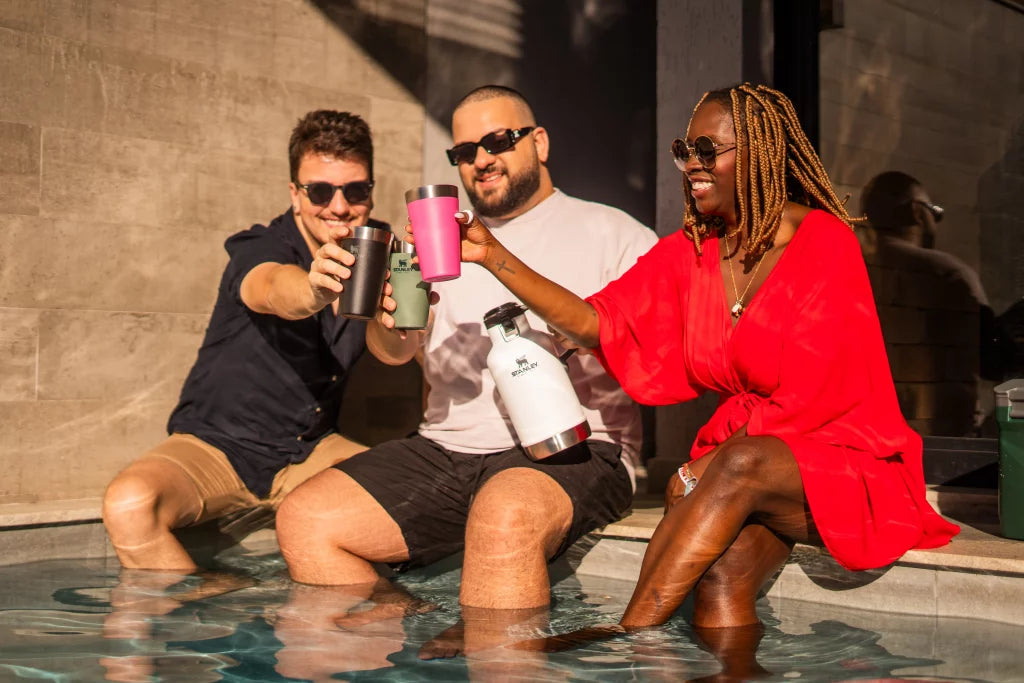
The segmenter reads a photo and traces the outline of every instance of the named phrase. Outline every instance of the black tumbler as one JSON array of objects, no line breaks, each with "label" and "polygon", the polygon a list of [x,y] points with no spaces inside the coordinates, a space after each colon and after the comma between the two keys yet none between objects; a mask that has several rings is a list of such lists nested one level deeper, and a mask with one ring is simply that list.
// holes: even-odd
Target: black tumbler
[{"label": "black tumbler", "polygon": [[389,262],[392,232],[388,229],[365,226],[354,227],[352,236],[342,240],[340,246],[355,257],[350,278],[343,282],[343,289],[340,298],[339,312],[346,318],[363,319],[370,319],[375,316],[381,299]]}]

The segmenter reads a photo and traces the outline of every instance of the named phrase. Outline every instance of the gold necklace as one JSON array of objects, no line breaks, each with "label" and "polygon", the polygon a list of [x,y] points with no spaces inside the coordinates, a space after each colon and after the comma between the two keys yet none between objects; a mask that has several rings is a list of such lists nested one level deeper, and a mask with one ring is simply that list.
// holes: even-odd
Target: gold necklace
[{"label": "gold necklace", "polygon": [[764,254],[762,254],[757,263],[742,293],[739,293],[735,278],[732,257],[729,258],[729,270],[734,291],[736,298],[734,304],[730,310],[731,315],[737,319],[741,316],[745,308],[744,298],[749,290],[764,259]]}]

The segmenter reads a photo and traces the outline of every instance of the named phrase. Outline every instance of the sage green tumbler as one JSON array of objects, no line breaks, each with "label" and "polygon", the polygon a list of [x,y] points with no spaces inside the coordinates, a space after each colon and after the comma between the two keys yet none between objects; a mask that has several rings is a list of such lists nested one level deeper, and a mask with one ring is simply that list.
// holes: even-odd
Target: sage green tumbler
[{"label": "sage green tumbler", "polygon": [[397,307],[393,314],[396,329],[407,330],[420,330],[426,327],[429,312],[430,284],[422,280],[419,263],[413,265],[412,260],[415,255],[415,246],[397,238],[392,245],[393,249],[390,258],[390,280],[393,290],[391,297],[396,301]]},{"label": "sage green tumbler", "polygon": [[999,428],[999,468],[998,507],[1002,535],[1008,538],[1024,540],[1024,379],[1012,379],[995,387],[996,409],[996,416]]}]

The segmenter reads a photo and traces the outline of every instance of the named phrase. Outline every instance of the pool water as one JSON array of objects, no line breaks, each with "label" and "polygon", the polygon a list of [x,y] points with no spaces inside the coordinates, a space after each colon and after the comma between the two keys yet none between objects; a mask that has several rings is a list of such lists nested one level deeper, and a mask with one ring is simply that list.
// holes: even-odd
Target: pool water
[{"label": "pool water", "polygon": [[[916,680],[1024,681],[1024,632],[1022,628],[969,619],[943,619],[884,614],[789,601],[762,601],[763,632],[731,643],[711,642],[692,630],[682,613],[664,627],[552,654],[500,648],[447,659],[420,660],[420,648],[460,621],[457,565],[407,573],[395,580],[400,589],[437,607],[434,611],[405,617],[389,595],[374,602],[348,591],[296,585],[289,580],[279,553],[241,554],[223,559],[217,575],[184,577],[150,572],[122,573],[113,560],[64,560],[0,567],[0,681],[283,681],[306,680],[393,681],[649,681],[762,679],[776,681]],[[497,613],[501,619],[466,613],[465,642],[479,642],[500,631],[520,640],[614,621],[620,616],[633,586],[629,583],[557,572],[551,613]]]}]

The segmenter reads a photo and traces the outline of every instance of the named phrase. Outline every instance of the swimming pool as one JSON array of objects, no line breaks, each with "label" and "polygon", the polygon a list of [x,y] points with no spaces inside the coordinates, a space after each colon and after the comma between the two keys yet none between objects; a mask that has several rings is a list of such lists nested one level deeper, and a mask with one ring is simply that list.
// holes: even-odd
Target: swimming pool
[{"label": "swimming pool", "polygon": [[[438,608],[431,612],[403,618],[384,604],[379,620],[365,618],[376,604],[338,590],[292,584],[279,553],[239,551],[221,555],[221,571],[210,578],[142,572],[122,574],[115,560],[53,560],[0,568],[0,680],[97,681],[291,681],[296,680],[407,681],[516,680],[549,681],[746,680],[760,674],[767,680],[829,681],[874,679],[1007,681],[1024,680],[1024,627],[965,619],[942,619],[856,610],[789,600],[762,600],[759,607],[765,629],[728,643],[712,642],[716,634],[696,634],[681,614],[661,628],[551,654],[498,649],[463,657],[423,661],[417,656],[422,645],[459,622],[457,563],[402,575],[396,585]],[[554,604],[549,613],[520,614],[511,632],[520,639],[616,621],[633,587],[630,582],[577,575],[555,568]],[[479,636],[506,626],[486,619],[465,625]],[[717,676],[724,664],[736,673],[735,679]],[[342,629],[334,620],[350,614]],[[211,596],[188,600],[206,590]]]}]

